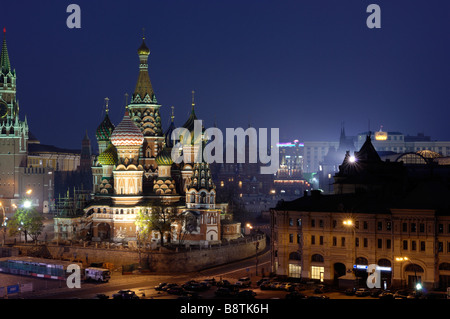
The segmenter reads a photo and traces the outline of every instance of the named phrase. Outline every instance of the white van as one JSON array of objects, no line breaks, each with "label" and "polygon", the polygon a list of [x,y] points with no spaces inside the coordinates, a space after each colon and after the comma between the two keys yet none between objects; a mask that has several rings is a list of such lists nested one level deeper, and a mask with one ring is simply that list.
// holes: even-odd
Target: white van
[{"label": "white van", "polygon": [[85,269],[85,280],[88,281],[107,282],[109,281],[110,277],[110,270],[105,268],[90,267]]}]

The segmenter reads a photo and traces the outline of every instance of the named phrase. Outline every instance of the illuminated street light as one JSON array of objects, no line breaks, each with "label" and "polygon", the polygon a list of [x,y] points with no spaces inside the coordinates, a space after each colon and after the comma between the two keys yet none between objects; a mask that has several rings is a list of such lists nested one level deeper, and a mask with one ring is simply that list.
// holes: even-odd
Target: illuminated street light
[{"label": "illuminated street light", "polygon": [[28,189],[26,192],[27,195],[30,195],[32,193],[32,189]]},{"label": "illuminated street light", "polygon": [[344,219],[343,224],[347,226],[352,226],[353,225],[353,221],[350,219],[346,220],[345,221]]},{"label": "illuminated street light", "polygon": [[349,159],[350,163],[355,163],[356,161],[356,157],[354,156],[350,156]]},{"label": "illuminated street light", "polygon": [[31,206],[31,201],[27,200],[23,202],[25,203],[22,205],[26,208],[30,208]]}]

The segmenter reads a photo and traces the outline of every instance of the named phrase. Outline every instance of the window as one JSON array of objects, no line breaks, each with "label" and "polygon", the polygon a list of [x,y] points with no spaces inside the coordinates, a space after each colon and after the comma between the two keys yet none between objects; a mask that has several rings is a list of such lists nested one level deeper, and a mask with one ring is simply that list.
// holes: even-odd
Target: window
[{"label": "window", "polygon": [[300,278],[301,276],[301,266],[296,264],[289,264],[289,277],[296,278]]},{"label": "window", "polygon": [[[337,246],[337,238],[335,237],[332,238],[332,242],[333,244],[331,245],[336,246]],[[450,249],[450,244],[449,247]]]},{"label": "window", "polygon": [[407,250],[408,248],[408,242],[409,241],[405,240],[403,242],[403,250]]},{"label": "window", "polygon": [[411,223],[411,229],[410,227],[411,231],[412,232],[416,232],[417,231],[416,227],[416,223]]},{"label": "window", "polygon": [[364,238],[364,244],[363,244],[366,249],[368,246],[368,239],[366,238]]},{"label": "window", "polygon": [[341,237],[341,246],[344,247],[345,247],[345,237]]},{"label": "window", "polygon": [[289,226],[293,226],[293,219],[291,218],[289,218]]},{"label": "window", "polygon": [[289,242],[292,243],[293,243],[293,234],[289,234]]},{"label": "window", "polygon": [[386,230],[390,231],[392,227],[392,223],[389,221],[387,221],[386,224]]},{"label": "window", "polygon": [[323,220],[320,219],[319,222],[319,227],[323,228],[324,226]]},{"label": "window", "polygon": [[368,225],[367,221],[364,221],[363,223],[363,227],[366,231],[368,229]]},{"label": "window", "polygon": [[301,226],[301,219],[297,219],[297,226]]},{"label": "window", "polygon": [[313,234],[311,237],[311,244],[314,245],[315,243],[315,237]]},{"label": "window", "polygon": [[324,241],[324,239],[322,235],[321,237],[320,235],[319,240],[320,245],[323,245]]},{"label": "window", "polygon": [[359,229],[359,221],[356,221],[355,224],[355,228],[358,229]]},{"label": "window", "polygon": [[318,279],[322,282],[323,281],[324,267],[311,266],[311,279]]},{"label": "window", "polygon": [[416,242],[414,239],[411,243],[411,249],[412,251],[416,251],[417,247],[416,246]]},{"label": "window", "polygon": [[[337,220],[333,220],[332,223],[332,227],[335,228],[337,227]],[[449,227],[449,231],[450,233],[450,229]]]},{"label": "window", "polygon": [[386,249],[391,249],[391,241],[392,240],[388,239],[386,241]]},{"label": "window", "polygon": [[355,247],[359,247],[359,239],[357,236],[355,239]]},{"label": "window", "polygon": [[420,251],[425,251],[426,250],[426,246],[425,241],[421,241],[420,244]]},{"label": "window", "polygon": [[419,226],[419,232],[424,233],[425,231],[425,224],[424,223],[420,223]]},{"label": "window", "polygon": [[378,249],[382,249],[382,239],[378,239],[377,241],[378,243]]},{"label": "window", "polygon": [[315,227],[315,219],[311,219],[311,227]]},{"label": "window", "polygon": [[301,234],[297,234],[297,243],[298,245],[301,241]]},{"label": "window", "polygon": [[380,231],[382,230],[382,223],[380,220],[377,224],[377,230]]},{"label": "window", "polygon": [[407,232],[407,223],[403,223],[402,226],[402,230],[403,232]]},{"label": "window", "polygon": [[438,252],[443,252],[443,242],[438,242]]},{"label": "window", "polygon": [[438,224],[438,233],[443,233],[444,226],[442,225],[444,224]]}]

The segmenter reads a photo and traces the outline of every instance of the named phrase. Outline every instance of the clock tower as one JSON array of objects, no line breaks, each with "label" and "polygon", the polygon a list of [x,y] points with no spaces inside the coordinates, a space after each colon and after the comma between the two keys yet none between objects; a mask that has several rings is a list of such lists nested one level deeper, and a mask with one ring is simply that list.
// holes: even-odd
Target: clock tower
[{"label": "clock tower", "polygon": [[3,32],[3,40],[0,58],[0,198],[18,198],[23,191],[20,187],[21,173],[24,167],[27,167],[28,137],[29,130],[26,118],[24,122],[19,120],[19,104],[16,98],[16,72],[11,66],[6,41],[6,31],[4,27]]}]

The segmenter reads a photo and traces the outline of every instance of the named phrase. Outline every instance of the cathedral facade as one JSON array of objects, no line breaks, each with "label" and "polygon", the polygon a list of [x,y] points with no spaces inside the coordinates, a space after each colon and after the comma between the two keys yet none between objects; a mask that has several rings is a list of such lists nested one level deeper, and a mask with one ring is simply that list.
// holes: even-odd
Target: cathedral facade
[{"label": "cathedral facade", "polygon": [[[225,205],[216,205],[216,188],[212,180],[209,164],[205,162],[195,163],[174,163],[171,155],[174,144],[171,138],[172,133],[175,128],[173,112],[170,127],[164,132],[161,123],[160,110],[162,106],[158,102],[149,77],[148,68],[148,59],[150,52],[144,40],[138,50],[139,64],[139,72],[136,86],[130,102],[125,108],[122,121],[116,126],[111,122],[108,113],[108,106],[106,102],[106,115],[95,132],[99,148],[99,154],[92,169],[93,181],[93,200],[86,206],[85,210],[93,240],[120,241],[136,240],[140,230],[136,227],[136,220],[144,215],[150,217],[163,219],[170,215],[170,226],[162,231],[152,231],[150,240],[154,241],[196,243],[213,243],[221,240],[220,225],[221,215],[224,211]],[[194,122],[197,118],[195,113],[193,100],[191,113],[183,127],[193,133]],[[199,142],[192,139],[192,143],[182,146],[181,154],[193,155]]]}]

